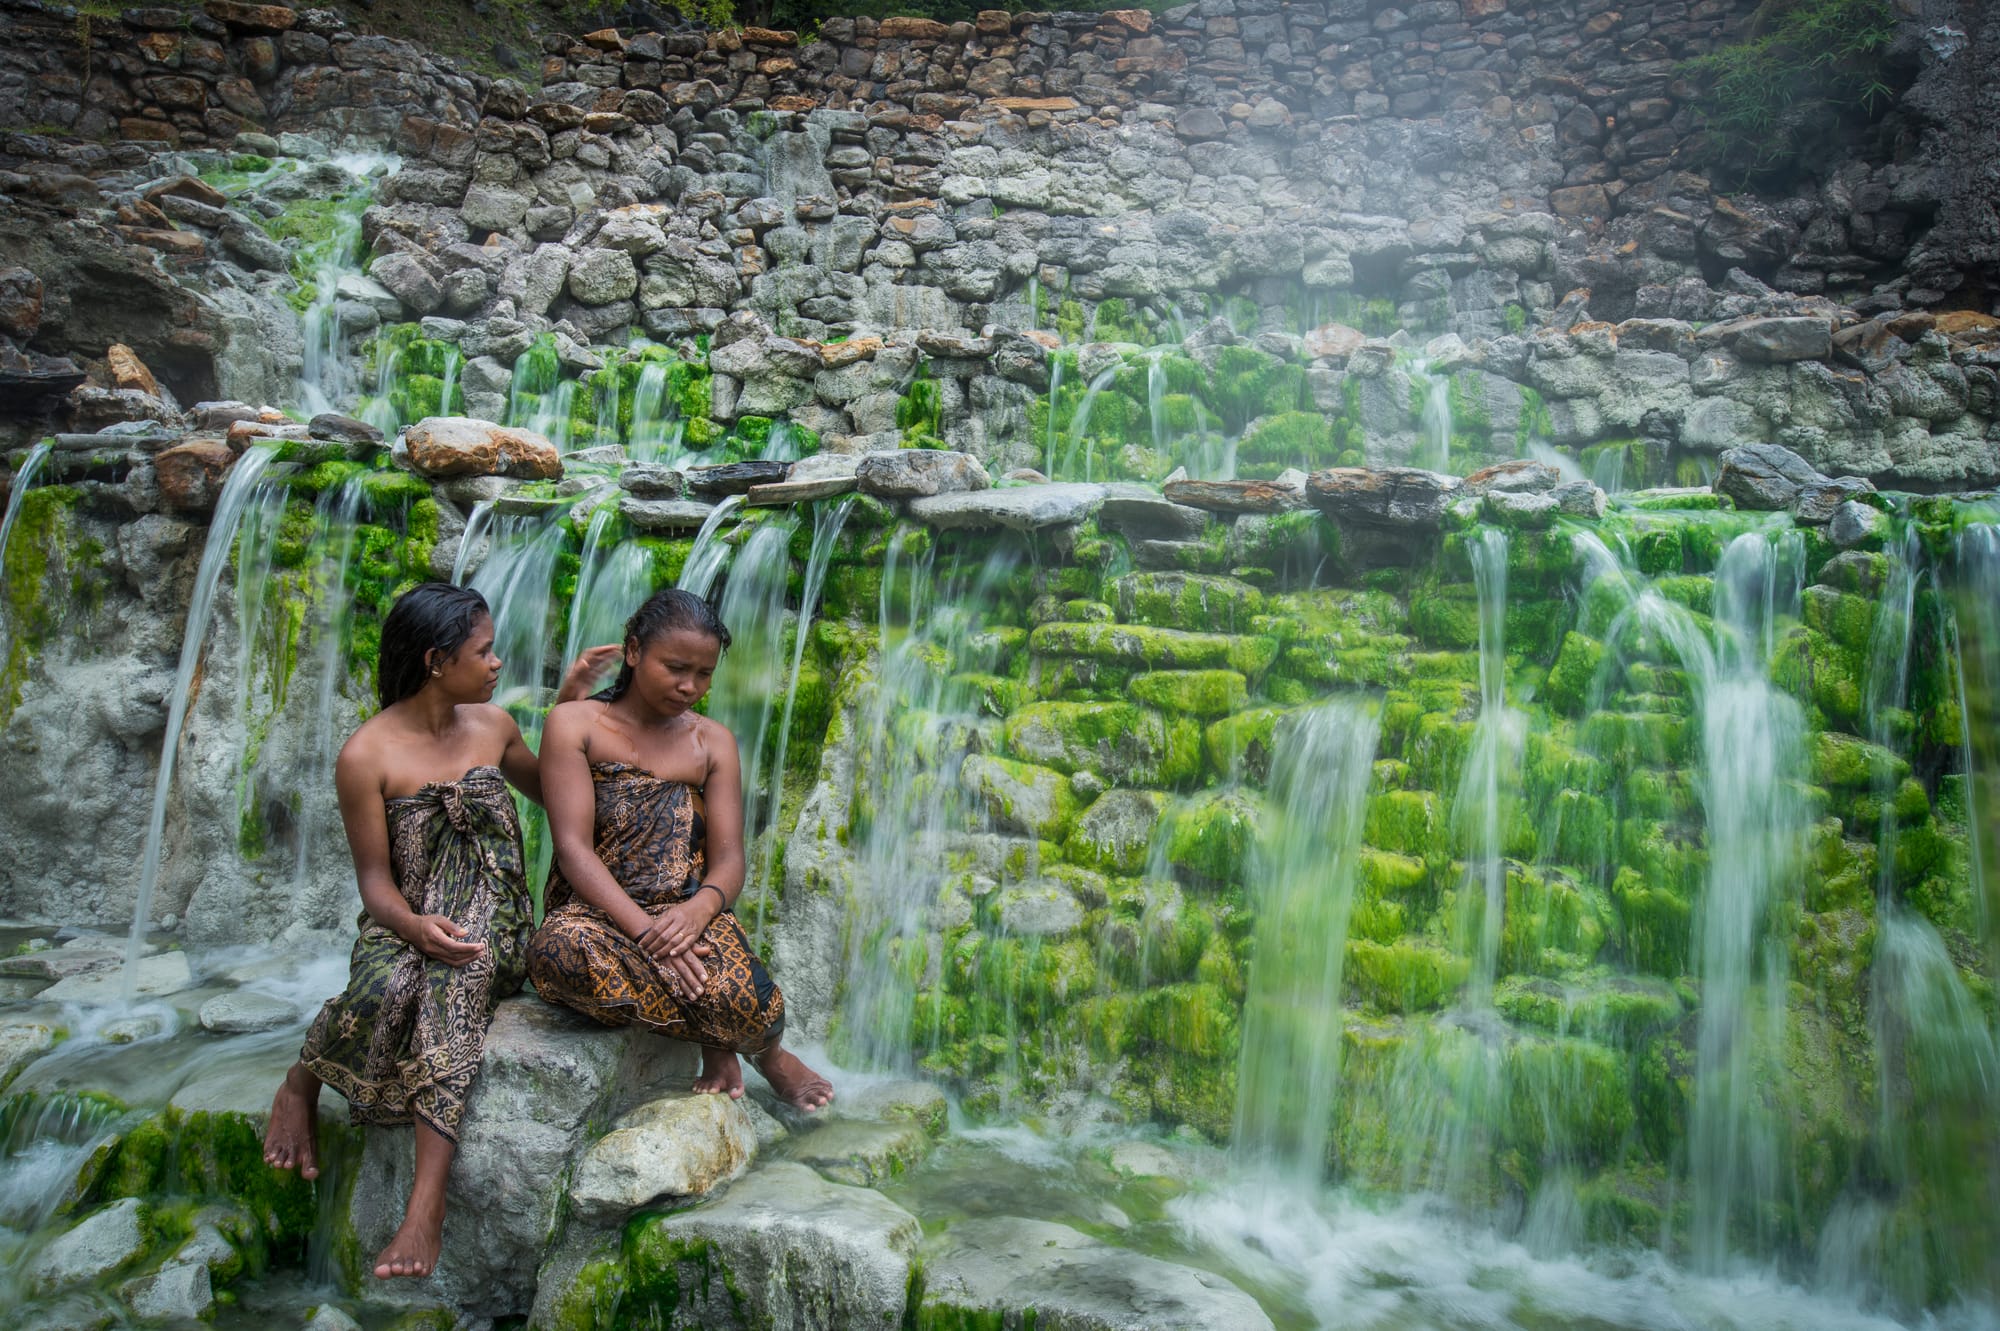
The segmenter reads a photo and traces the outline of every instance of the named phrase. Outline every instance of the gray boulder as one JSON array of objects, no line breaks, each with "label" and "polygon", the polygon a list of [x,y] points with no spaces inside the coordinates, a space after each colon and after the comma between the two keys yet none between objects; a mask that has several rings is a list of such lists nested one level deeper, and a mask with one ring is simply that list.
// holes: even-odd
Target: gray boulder
[{"label": "gray boulder", "polygon": [[293,1004],[271,996],[251,991],[239,990],[218,995],[202,1004],[197,1017],[205,1030],[220,1034],[243,1034],[273,1029],[288,1024],[298,1017],[298,1011]]},{"label": "gray boulder", "polygon": [[968,453],[923,449],[904,449],[866,454],[855,465],[854,476],[862,492],[888,498],[915,498],[989,489],[991,481],[981,461]]},{"label": "gray boulder", "polygon": [[1842,505],[1863,495],[1875,493],[1875,486],[1865,479],[1849,476],[1803,486],[1789,507],[1796,522],[1808,525],[1820,525],[1830,522],[1835,511]]},{"label": "gray boulder", "polygon": [[1789,508],[1804,488],[1826,486],[1830,480],[1798,454],[1777,444],[1749,444],[1724,451],[1719,457],[1720,467],[1712,487],[1714,492],[1729,496],[1740,510],[1775,511]]},{"label": "gray boulder", "polygon": [[585,250],[574,259],[568,271],[567,286],[570,295],[582,305],[599,306],[630,299],[638,290],[639,281],[637,268],[631,255],[621,250],[597,248]]},{"label": "gray boulder", "polygon": [[616,1220],[656,1198],[700,1198],[744,1170],[757,1148],[756,1132],[745,1103],[722,1095],[675,1093],[649,1102],[621,1117],[580,1159],[568,1193],[579,1214],[593,1220]]},{"label": "gray boulder", "polygon": [[100,1210],[49,1244],[31,1263],[26,1272],[26,1284],[33,1290],[44,1292],[71,1285],[99,1280],[138,1256],[145,1246],[141,1202],[129,1197]]},{"label": "gray boulder", "polygon": [[379,256],[369,267],[368,275],[393,295],[404,308],[420,316],[432,314],[443,301],[442,287],[423,262],[410,253],[393,252]]},{"label": "gray boulder", "polygon": [[1887,519],[1876,509],[1854,501],[1841,503],[1835,510],[1827,524],[1827,537],[1838,548],[1846,550],[1867,545],[1879,540],[1887,525]]},{"label": "gray boulder", "polygon": [[1074,1331],[1264,1331],[1273,1325],[1255,1300],[1223,1277],[1107,1245],[1061,1224],[1013,1217],[995,1217],[962,1221],[925,1246],[925,1283],[920,1324],[927,1316],[941,1322],[983,1315],[1010,1326],[1031,1315],[1036,1326]]},{"label": "gray boulder", "polygon": [[120,1290],[121,1296],[137,1316],[148,1321],[192,1321],[204,1318],[214,1303],[209,1268],[202,1263],[182,1263],[164,1267],[154,1275],[126,1283]]}]

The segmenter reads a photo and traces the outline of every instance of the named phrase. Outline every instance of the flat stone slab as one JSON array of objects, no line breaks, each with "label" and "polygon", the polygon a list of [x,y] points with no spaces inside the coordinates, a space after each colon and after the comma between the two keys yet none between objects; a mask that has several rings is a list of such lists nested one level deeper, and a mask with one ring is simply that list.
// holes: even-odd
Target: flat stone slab
[{"label": "flat stone slab", "polygon": [[204,1029],[220,1034],[240,1034],[275,1029],[296,1020],[300,1014],[294,1005],[281,999],[252,991],[241,990],[219,995],[202,1004],[197,1017]]},{"label": "flat stone slab", "polygon": [[[121,1002],[125,994],[125,976],[122,965],[65,978],[38,995],[40,1001],[74,1002],[86,1005],[97,1005]],[[133,991],[137,996],[158,996],[174,993],[192,986],[193,978],[185,953],[174,951],[138,959],[135,969]]]},{"label": "flat stone slab", "polygon": [[43,1023],[13,1023],[0,1028],[0,1090],[4,1090],[21,1070],[54,1046],[54,1029]]},{"label": "flat stone slab", "polygon": [[1276,513],[1300,510],[1308,506],[1303,490],[1270,481],[1254,480],[1219,481],[1180,480],[1166,482],[1163,488],[1165,498],[1177,504],[1223,513]]},{"label": "flat stone slab", "polygon": [[791,464],[773,460],[755,460],[750,461],[689,469],[685,474],[686,486],[697,493],[708,495],[746,494],[753,486],[777,483],[786,479]]},{"label": "flat stone slab", "polygon": [[1141,496],[1115,494],[1108,496],[1098,513],[1100,526],[1108,527],[1136,539],[1179,542],[1195,540],[1203,534],[1211,520],[1209,513],[1200,507],[1186,505],[1157,496]]},{"label": "flat stone slab", "polygon": [[1064,1225],[1022,1218],[998,1217],[963,1221],[925,1246],[923,1311],[945,1323],[951,1314],[1000,1314],[1004,1325],[1024,1324],[1029,1315],[1036,1327],[1078,1331],[1266,1331],[1273,1325],[1254,1299],[1223,1277],[1104,1244]]},{"label": "flat stone slab", "polygon": [[699,529],[714,510],[714,505],[693,500],[647,499],[628,497],[619,502],[619,512],[634,528],[643,531],[687,531]]},{"label": "flat stone slab", "polygon": [[1055,483],[938,495],[911,500],[909,516],[938,529],[1003,530],[1031,531],[1075,524],[1092,515],[1104,501],[1108,492],[1104,486],[1084,483]]},{"label": "flat stone slab", "polygon": [[753,487],[746,493],[745,504],[752,507],[771,507],[805,503],[854,491],[858,484],[854,476],[830,476],[818,479],[792,480]]},{"label": "flat stone slab", "polygon": [[837,1117],[880,1122],[907,1122],[916,1124],[933,1136],[942,1136],[948,1125],[948,1103],[942,1090],[927,1082],[899,1080],[876,1083],[844,1094],[834,1104]]},{"label": "flat stone slab", "polygon": [[784,1154],[836,1182],[862,1188],[899,1175],[928,1155],[934,1143],[922,1125],[912,1122],[878,1122],[855,1119],[834,1119],[810,1132],[796,1136],[787,1143]]},{"label": "flat stone slab", "polygon": [[684,1093],[661,1097],[624,1114],[609,1132],[584,1151],[568,1193],[579,1214],[596,1221],[617,1219],[658,1198],[700,1198],[741,1173],[753,1158],[758,1144],[755,1129],[745,1102],[718,1095]]}]

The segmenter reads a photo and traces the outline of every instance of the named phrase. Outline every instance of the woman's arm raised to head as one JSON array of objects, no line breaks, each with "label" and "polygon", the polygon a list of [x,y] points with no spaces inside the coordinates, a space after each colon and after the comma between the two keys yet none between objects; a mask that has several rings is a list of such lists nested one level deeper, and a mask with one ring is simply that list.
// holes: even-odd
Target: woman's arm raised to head
[{"label": "woman's arm raised to head", "polygon": [[747,867],[743,840],[744,818],[744,797],[738,747],[733,734],[719,722],[703,719],[701,739],[708,759],[708,771],[703,783],[706,860],[704,880],[724,892],[729,904],[733,905],[745,882]]},{"label": "woman's arm raised to head", "polygon": [[500,766],[508,782],[536,805],[545,804],[539,760],[535,751],[528,746],[514,718],[502,708],[488,703],[481,710],[486,720],[503,737],[504,745]]},{"label": "woman's arm raised to head", "polygon": [[622,889],[594,849],[595,792],[587,754],[587,739],[594,715],[603,704],[586,701],[560,704],[549,712],[543,734],[540,769],[556,859],[578,898],[601,911],[627,936],[637,938],[653,924],[649,915]]}]

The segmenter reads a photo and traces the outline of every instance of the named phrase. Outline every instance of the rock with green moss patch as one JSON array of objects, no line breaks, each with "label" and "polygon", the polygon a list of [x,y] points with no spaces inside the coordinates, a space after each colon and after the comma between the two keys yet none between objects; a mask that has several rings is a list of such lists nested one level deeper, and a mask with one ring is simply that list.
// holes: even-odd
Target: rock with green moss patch
[{"label": "rock with green moss patch", "polygon": [[1442,1006],[1469,974],[1469,961],[1436,947],[1406,941],[1384,944],[1365,939],[1350,938],[1346,946],[1345,984],[1357,999],[1381,1011],[1402,1012],[1428,1011]]},{"label": "rock with green moss patch", "polygon": [[960,769],[961,784],[983,804],[996,826],[1049,841],[1062,841],[1076,822],[1079,804],[1066,775],[1049,767],[976,753],[966,758]]},{"label": "rock with green moss patch", "polygon": [[1156,827],[1169,797],[1152,790],[1112,789],[1098,797],[1080,819],[1065,848],[1070,860],[1114,874],[1133,875],[1144,869]]},{"label": "rock with green moss patch", "polygon": [[1085,657],[1158,669],[1230,668],[1251,676],[1260,675],[1277,656],[1277,642],[1271,638],[1184,631],[1141,625],[1046,623],[1032,630],[1028,645],[1034,654],[1047,657]]},{"label": "rock with green moss patch", "polygon": [[1223,716],[1242,709],[1248,703],[1246,682],[1242,674],[1232,671],[1207,670],[1203,671],[1147,672],[1134,676],[1129,685],[1133,697],[1143,704],[1170,714],[1206,718]]},{"label": "rock with green moss patch", "polygon": [[1169,628],[1205,631],[1240,631],[1249,629],[1251,618],[1264,612],[1265,598],[1255,587],[1232,577],[1179,572],[1151,572],[1123,575],[1110,586],[1109,593],[1121,617],[1131,622]]},{"label": "rock with green moss patch", "polygon": [[1200,771],[1200,731],[1196,723],[1188,717],[1170,717],[1122,702],[1046,702],[1026,706],[1008,718],[1003,732],[1009,749],[1020,757],[1069,773],[1091,771],[1111,780],[1149,786],[1176,785],[1193,779]]},{"label": "rock with green moss patch", "polygon": [[784,1156],[815,1169],[824,1179],[861,1188],[902,1176],[929,1154],[934,1141],[921,1125],[908,1121],[873,1121],[854,1119],[835,1119],[791,1138],[783,1149]]},{"label": "rock with green moss patch", "polygon": [[1176,808],[1170,816],[1166,857],[1173,866],[1215,884],[1242,883],[1246,859],[1256,839],[1261,810],[1254,800],[1235,792],[1210,792]]},{"label": "rock with green moss patch", "polygon": [[1154,1331],[1268,1331],[1272,1324],[1254,1299],[1220,1276],[1108,1245],[1063,1225],[1036,1219],[993,1217],[961,1221],[924,1246],[924,1291],[913,1322],[918,1331],[971,1331],[975,1328],[1052,1327],[1072,1331],[1127,1331],[1138,1326]]},{"label": "rock with green moss patch", "polygon": [[1814,734],[1811,746],[1812,777],[1815,784],[1836,789],[1869,789],[1879,777],[1898,783],[1910,773],[1909,763],[1890,750],[1851,735],[1828,731]]}]

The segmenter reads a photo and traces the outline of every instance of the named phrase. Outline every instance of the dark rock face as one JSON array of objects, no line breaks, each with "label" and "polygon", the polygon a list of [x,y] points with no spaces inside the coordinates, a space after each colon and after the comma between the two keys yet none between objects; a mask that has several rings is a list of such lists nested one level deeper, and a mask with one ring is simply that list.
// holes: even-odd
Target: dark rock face
[{"label": "dark rock face", "polygon": [[1338,528],[1342,537],[1340,556],[1350,567],[1363,568],[1413,561],[1427,551],[1448,508],[1465,487],[1459,478],[1415,468],[1333,468],[1313,474],[1307,481],[1308,500]]},{"label": "dark rock face", "polygon": [[1755,444],[1727,450],[1720,457],[1720,468],[1713,486],[1715,492],[1729,496],[1739,508],[1761,511],[1776,511],[1789,508],[1806,488],[1822,489],[1830,485],[1830,480],[1799,455],[1779,445]]},{"label": "dark rock face", "polygon": [[747,493],[752,486],[782,482],[788,474],[789,463],[758,460],[691,469],[685,475],[687,488],[699,494],[717,496]]}]

